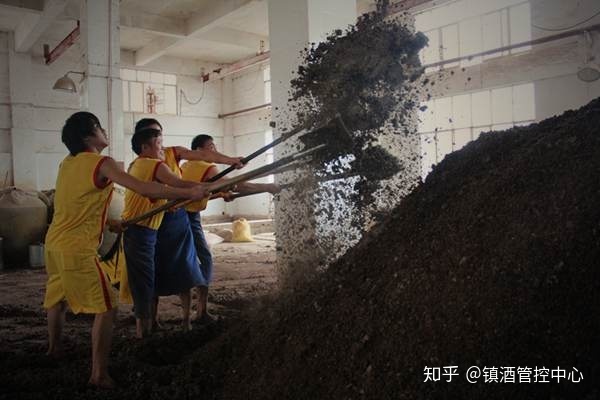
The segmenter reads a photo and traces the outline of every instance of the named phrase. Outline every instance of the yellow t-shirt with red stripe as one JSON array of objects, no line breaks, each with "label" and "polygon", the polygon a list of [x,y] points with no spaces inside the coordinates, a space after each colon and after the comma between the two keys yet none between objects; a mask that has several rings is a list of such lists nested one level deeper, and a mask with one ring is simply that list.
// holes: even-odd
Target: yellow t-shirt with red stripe
[{"label": "yellow t-shirt with red stripe", "polygon": [[[182,179],[195,182],[205,182],[207,173],[211,167],[215,166],[215,164],[198,160],[200,161],[188,161],[182,165],[181,169],[182,173]],[[198,212],[206,209],[209,198],[208,197],[198,201],[192,202],[185,207],[187,212]]]},{"label": "yellow t-shirt with red stripe", "polygon": [[56,185],[54,204],[55,212],[45,242],[45,251],[46,271],[48,276],[44,300],[44,308],[50,308],[65,299],[74,313],[101,313],[111,309],[117,305],[116,294],[112,289],[105,274],[98,265],[97,248],[101,241],[103,228],[106,220],[106,212],[112,196],[113,183],[108,180],[99,180],[99,170],[102,164],[108,157],[93,152],[83,152],[73,156],[69,155],[60,164]]},{"label": "yellow t-shirt with red stripe", "polygon": [[82,152],[75,156],[69,155],[61,162],[56,183],[56,189],[54,201],[54,216],[46,237],[45,246],[47,250],[75,253],[96,252],[102,238],[102,233],[106,218],[107,209],[112,196],[113,184],[108,180],[101,182],[98,178],[99,168],[108,157],[93,152]]},{"label": "yellow t-shirt with red stripe", "polygon": [[[143,196],[129,189],[125,191],[124,209],[121,217],[126,220],[136,217],[166,203],[167,200],[161,199],[151,199]],[[141,181],[151,182],[156,180],[156,172],[159,166],[163,161],[159,159],[155,159],[144,157],[139,157],[130,164],[128,173]],[[158,230],[163,218],[164,212],[161,212],[145,220],[138,222],[137,225],[144,226],[156,230]]]},{"label": "yellow t-shirt with red stripe", "polygon": [[[180,157],[179,159],[177,155],[174,147],[168,147],[164,149],[165,158],[164,162],[173,173],[180,179],[182,178],[182,172],[179,166]],[[169,209],[168,212],[173,212],[177,210],[181,206],[176,206]]]},{"label": "yellow t-shirt with red stripe", "polygon": [[174,147],[168,147],[164,149],[165,160],[164,161],[169,168],[178,178],[182,179],[182,171],[180,167],[179,168],[179,163],[180,159],[178,158]]}]

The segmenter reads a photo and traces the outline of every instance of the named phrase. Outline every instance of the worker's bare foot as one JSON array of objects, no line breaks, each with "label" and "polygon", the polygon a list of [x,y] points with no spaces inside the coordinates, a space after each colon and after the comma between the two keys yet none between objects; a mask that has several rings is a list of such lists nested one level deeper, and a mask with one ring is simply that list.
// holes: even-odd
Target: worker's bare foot
[{"label": "worker's bare foot", "polygon": [[150,337],[152,335],[152,331],[146,330],[142,330],[140,331],[136,331],[135,338],[138,339],[142,340],[142,339]]},{"label": "worker's bare foot", "polygon": [[110,376],[106,375],[106,376],[95,378],[91,378],[88,382],[88,386],[89,386],[96,389],[109,389],[107,390],[113,389],[117,386],[115,382]]},{"label": "worker's bare foot", "polygon": [[49,350],[46,352],[46,356],[56,360],[59,360],[64,358],[66,353],[65,352],[62,348],[54,348],[56,349]]},{"label": "worker's bare foot", "polygon": [[154,331],[153,327],[153,323],[149,320],[147,320],[143,321],[138,319],[137,321],[136,319],[136,338],[139,339],[147,338],[147,337],[151,336],[152,332]]},{"label": "worker's bare foot", "polygon": [[135,337],[136,339],[141,340],[148,338],[152,336],[153,336],[154,331],[146,330],[147,331],[136,332]]}]

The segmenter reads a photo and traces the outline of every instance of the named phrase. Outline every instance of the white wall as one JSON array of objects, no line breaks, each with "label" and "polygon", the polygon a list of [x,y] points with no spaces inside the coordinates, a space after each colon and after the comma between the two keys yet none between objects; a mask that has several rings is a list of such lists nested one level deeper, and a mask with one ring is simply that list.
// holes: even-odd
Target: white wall
[{"label": "white wall", "polygon": [[[20,72],[15,72],[13,77],[9,77],[9,34],[0,33],[0,184],[7,172],[12,178],[12,168],[11,157],[14,150],[10,138],[10,129],[15,123],[27,126],[26,132],[20,135],[19,142],[21,158],[26,160],[32,176],[33,188],[40,190],[54,188],[59,163],[68,153],[60,138],[60,132],[65,120],[74,112],[87,109],[87,97],[85,81],[80,87],[80,94],[64,93],[52,90],[53,82],[69,70],[82,71],[81,61],[82,53],[79,41],[50,66],[46,66],[41,55],[18,55],[20,65],[25,64],[30,70],[24,72],[25,76],[17,76]],[[135,121],[144,117],[153,117],[159,119],[165,128],[165,144],[190,147],[192,137],[203,132],[214,135],[218,144],[224,135],[224,121],[218,118],[222,101],[221,81],[216,81],[203,86],[200,76],[205,66],[193,61],[171,59],[164,62],[151,64],[144,72],[150,73],[151,67],[160,73],[152,73],[152,77],[172,75],[177,79],[177,101],[180,97],[178,89],[182,89],[190,100],[198,100],[204,92],[204,98],[194,106],[183,101],[176,103],[177,109],[173,114],[148,115],[141,112],[124,112],[125,147],[126,151],[125,165],[133,159],[130,142]],[[26,104],[31,103],[31,121],[11,120],[11,101]],[[15,85],[24,97],[24,100],[10,98],[10,78],[19,79]],[[78,82],[80,76],[72,75],[73,79]],[[45,41],[53,42],[52,38],[45,38]],[[125,69],[131,66],[124,62]]]},{"label": "white wall", "polygon": [[[223,98],[222,81],[203,82],[201,75],[205,72],[214,69],[214,65],[192,60],[188,60],[171,57],[158,59],[141,68],[132,65],[133,58],[129,52],[122,52],[122,77],[124,81],[124,97],[128,97],[128,102],[124,101],[125,163],[126,167],[136,157],[131,148],[131,139],[136,122],[142,118],[156,118],[163,127],[163,142],[165,146],[183,146],[190,149],[192,139],[199,134],[208,134],[213,136],[218,149],[227,154],[224,148],[225,139],[224,120],[219,118]],[[146,91],[149,86],[166,98],[160,98],[156,113],[148,114]],[[222,215],[225,211],[224,201],[216,200],[209,202],[208,209],[202,214],[207,216]]]},{"label": "white wall", "polygon": [[[164,143],[168,146],[184,146],[190,148],[192,138],[199,134],[209,134],[218,139],[224,136],[224,121],[217,117],[221,111],[222,95],[222,81],[203,82],[201,76],[203,72],[213,66],[195,61],[172,58],[156,60],[143,68],[139,68],[129,64],[130,58],[127,53],[123,53],[125,60],[122,64],[122,77],[124,81],[124,98],[128,97],[128,101],[124,101],[124,124],[126,155],[126,165],[134,158],[130,142],[135,123],[142,118],[155,118],[162,123],[164,131]],[[155,113],[149,115],[146,92],[149,87],[155,89],[159,95],[159,103]]]},{"label": "white wall", "polygon": [[[226,79],[204,83],[201,78],[202,72],[213,70],[215,66],[197,61],[174,58],[161,58],[141,68],[133,67],[133,56],[128,52],[122,52],[123,105],[125,166],[133,160],[130,142],[135,122],[144,117],[158,118],[165,130],[164,144],[189,147],[194,136],[198,134],[210,134],[221,151],[233,155],[247,155],[264,144],[270,116],[268,109],[226,119],[219,118],[219,114],[266,103],[264,67],[247,70]],[[80,86],[78,95],[52,91],[53,82],[69,70],[80,71],[84,70],[82,45],[78,42],[49,66],[45,65],[40,49],[43,43],[58,43],[66,32],[56,31],[35,45],[33,53],[10,56],[11,34],[0,32],[0,186],[8,174],[7,186],[13,183],[13,154],[16,150],[25,167],[18,167],[24,177],[30,178],[32,189],[53,189],[60,161],[68,154],[60,139],[60,132],[68,116],[77,111],[87,109],[88,97],[85,80]],[[270,200],[267,194],[237,201],[228,205],[218,200],[210,203],[205,215],[220,215],[226,212],[231,214],[264,215],[269,214]],[[158,86],[162,94],[169,97],[168,105],[163,101],[155,114],[146,114],[144,99],[133,99],[143,95],[146,84]],[[265,155],[252,163],[248,168],[262,165],[267,160]],[[17,140],[11,142],[11,130],[18,133]],[[15,98],[11,98],[11,83],[16,94]],[[77,83],[80,76],[71,75]],[[226,97],[223,90],[224,85],[228,88]],[[138,85],[142,89],[135,95]],[[8,66],[12,65],[13,77]]]},{"label": "white wall", "polygon": [[[246,156],[264,145],[269,128],[270,110],[264,109],[220,119],[219,115],[265,104],[270,93],[266,93],[265,70],[268,66],[257,66],[215,81],[203,82],[201,76],[203,72],[212,70],[216,66],[195,61],[170,58],[157,60],[141,68],[132,65],[132,57],[126,52],[122,52],[122,77],[126,86],[124,92],[129,101],[124,101],[125,162],[127,166],[134,158],[130,143],[135,122],[144,117],[157,118],[163,126],[165,145],[190,147],[193,137],[199,134],[208,134],[212,136],[219,151],[232,156]],[[240,199],[230,203],[225,203],[221,200],[210,201],[207,209],[202,214],[206,216],[231,215],[267,216],[271,209],[271,196],[266,194]],[[161,88],[168,88],[175,91],[175,104],[162,104],[157,110],[158,114],[147,114],[146,99],[142,97],[148,85],[158,89],[162,93],[167,93]],[[233,172],[230,176],[264,165],[272,156],[264,155],[252,161],[248,167],[240,172]],[[223,169],[227,166],[219,165],[218,169]],[[255,182],[266,181],[266,178]]]},{"label": "white wall", "polygon": [[[79,42],[75,44],[51,65],[45,65],[44,60],[40,53],[43,43],[58,43],[63,37],[63,32],[55,31],[46,35],[33,46],[33,53],[23,54],[13,52],[12,34],[0,33],[0,177],[2,183],[7,172],[13,177],[18,176],[14,183],[24,188],[40,190],[54,188],[59,163],[68,153],[60,138],[60,132],[65,121],[71,114],[84,108],[87,101],[84,84],[82,96],[53,91],[52,86],[56,80],[70,70],[83,71],[82,54]],[[77,84],[79,75],[71,76]]]},{"label": "white wall", "polygon": [[426,176],[434,165],[441,161],[449,153],[459,150],[471,140],[476,140],[482,132],[503,130],[518,125],[525,125],[535,121],[535,86],[532,82],[466,92],[450,96],[439,97],[433,100],[423,103],[427,108],[420,112],[419,118],[420,122],[419,128],[421,136],[422,175]]},{"label": "white wall", "polygon": [[8,34],[0,31],[0,183],[1,187],[5,185],[12,185],[12,167],[10,127],[11,127],[10,104],[9,69],[8,68]]},{"label": "white wall", "polygon": [[[45,65],[42,47],[47,44],[52,49],[60,43],[76,26],[75,21],[52,24],[27,53],[18,53],[14,52],[13,34],[3,35],[4,39],[9,38],[0,47],[9,51],[0,53],[0,64],[5,65],[8,58],[8,81],[10,109],[10,154],[12,161],[12,174],[14,184],[22,188],[35,189],[50,189],[54,187],[59,163],[69,153],[61,141],[61,131],[65,121],[72,113],[88,109],[90,104],[94,105],[90,111],[99,115],[103,125],[108,127],[109,123],[103,115],[107,115],[108,108],[106,77],[108,73],[102,70],[107,66],[99,62],[107,53],[106,46],[94,46],[92,51],[84,51],[88,43],[98,43],[93,33],[98,25],[90,25],[85,22],[86,18],[82,17],[81,36],[72,46],[68,48],[50,65]],[[74,74],[70,75],[78,87],[78,93],[66,93],[52,90],[55,81],[69,71],[88,72],[87,77],[81,82],[81,75]],[[108,11],[102,17],[92,11],[97,21],[107,21]],[[6,175],[5,164],[0,171],[0,175]],[[121,121],[117,118],[113,118],[114,127]],[[2,117],[2,126],[6,126],[6,118]],[[112,134],[120,135],[120,129],[116,129]],[[87,91],[92,87],[95,92],[91,94]],[[113,35],[115,41],[118,35]]]},{"label": "white wall", "polygon": [[[482,131],[500,130],[541,120],[585,104],[600,95],[600,81],[585,84],[575,76],[583,61],[583,38],[574,36],[534,47],[528,46],[447,64],[441,72],[438,68],[428,68],[428,77],[436,83],[421,94],[425,108],[420,114],[419,132],[421,133],[423,178],[428,174],[432,165],[441,161],[448,153],[458,150],[470,141],[476,139]],[[600,23],[600,15],[582,24],[577,24],[598,12],[598,2],[594,0],[567,2],[560,0],[459,0],[444,4],[419,14],[416,18],[417,28],[425,32],[430,39],[429,47],[422,51],[422,62],[426,64],[468,55],[563,32],[551,30],[558,28],[576,29]],[[597,45],[593,50],[600,60],[600,49]],[[600,35],[594,34],[595,43],[600,43]]]},{"label": "white wall", "polygon": [[[260,65],[225,78],[224,83],[223,114],[225,114],[263,105],[270,101],[270,81],[268,65]],[[232,153],[238,156],[247,156],[271,141],[271,129],[269,125],[271,118],[271,113],[268,107],[257,110],[225,118],[225,136],[233,139],[233,145],[230,149]],[[226,212],[231,215],[269,216],[272,212],[272,196],[268,194],[261,194],[239,199],[226,205]],[[272,150],[250,161],[247,167],[238,173],[256,168],[272,161]],[[268,182],[267,177],[252,182]],[[230,176],[235,176],[235,172]]]}]

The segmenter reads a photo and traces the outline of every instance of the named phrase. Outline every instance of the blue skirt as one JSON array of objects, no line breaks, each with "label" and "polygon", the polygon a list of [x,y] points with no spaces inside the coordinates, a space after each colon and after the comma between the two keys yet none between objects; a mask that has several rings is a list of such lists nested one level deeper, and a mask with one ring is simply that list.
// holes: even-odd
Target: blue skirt
[{"label": "blue skirt", "polygon": [[190,223],[193,238],[196,251],[200,264],[200,268],[206,281],[206,287],[212,280],[213,262],[211,253],[206,240],[201,223],[201,217],[199,212],[187,212]]},{"label": "blue skirt", "polygon": [[151,311],[154,303],[155,295],[155,250],[157,235],[157,231],[144,226],[134,225],[126,230],[123,235],[123,244],[126,261],[129,286],[134,304],[134,313],[137,318],[150,318],[152,314]]},{"label": "blue skirt", "polygon": [[182,293],[194,287],[207,285],[206,281],[201,272],[187,215],[184,209],[181,208],[173,212],[166,212],[164,216],[158,232],[156,245],[155,262],[156,277],[155,282],[155,292],[157,296],[164,296]]}]

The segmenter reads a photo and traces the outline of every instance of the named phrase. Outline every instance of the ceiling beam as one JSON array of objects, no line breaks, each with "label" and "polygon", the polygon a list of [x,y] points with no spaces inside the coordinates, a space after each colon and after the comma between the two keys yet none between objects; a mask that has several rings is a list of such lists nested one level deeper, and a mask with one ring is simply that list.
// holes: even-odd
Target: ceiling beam
[{"label": "ceiling beam", "polygon": [[220,23],[229,15],[244,8],[249,7],[256,0],[221,0],[215,4],[211,3],[201,11],[191,16],[187,21],[187,32],[189,36],[196,35],[209,30]]},{"label": "ceiling beam", "polygon": [[226,66],[217,69],[209,73],[203,74],[202,78],[204,82],[220,79],[224,77],[241,71],[254,66],[268,62],[270,59],[270,51],[266,51],[266,52],[247,58]]},{"label": "ceiling beam", "polygon": [[438,6],[451,0],[401,0],[394,2],[390,2],[389,9],[390,14],[400,13],[406,11],[410,11],[414,12],[422,11],[422,9]]},{"label": "ceiling beam", "polygon": [[[235,46],[251,49],[258,52],[268,47],[269,40],[268,36],[264,36],[252,33],[221,27],[216,27],[203,34],[199,37],[203,40]],[[265,48],[261,49],[261,40]]]},{"label": "ceiling beam", "polygon": [[39,14],[44,8],[44,0],[0,0],[0,11],[10,10],[10,9],[36,13]]},{"label": "ceiling beam", "polygon": [[[426,9],[435,7],[452,0],[391,0],[389,4],[388,13],[391,15],[408,11],[413,13],[422,11]],[[359,7],[360,14],[375,11],[376,7],[375,0],[367,0],[360,2],[362,7]]]},{"label": "ceiling beam", "polygon": [[28,52],[30,49],[45,32],[56,18],[64,9],[68,1],[66,0],[46,0],[43,11],[38,15],[26,14],[15,29],[15,52]]},{"label": "ceiling beam", "polygon": [[23,17],[23,15],[27,16],[31,15],[32,16],[38,16],[41,14],[41,10],[34,8],[27,8],[16,6],[10,4],[5,0],[0,0],[0,14],[12,18],[16,21]]},{"label": "ceiling beam", "polygon": [[194,37],[198,37],[202,34],[214,28],[227,19],[227,17],[233,13],[251,5],[258,0],[221,0],[218,2],[212,2],[203,9],[186,20],[185,29],[186,36],[182,38],[168,38],[164,37],[160,40],[154,41],[148,45],[136,51],[135,56],[135,66],[142,66],[162,56],[169,50],[179,44]]},{"label": "ceiling beam", "polygon": [[142,31],[163,36],[179,38],[181,39],[186,37],[186,21],[183,19],[167,17],[140,12],[134,12],[122,11],[120,17],[120,26],[123,28]]},{"label": "ceiling beam", "polygon": [[154,40],[149,44],[138,50],[134,54],[134,62],[136,66],[142,66],[162,56],[171,48],[182,41],[182,39],[180,39],[169,37],[160,37]]}]

